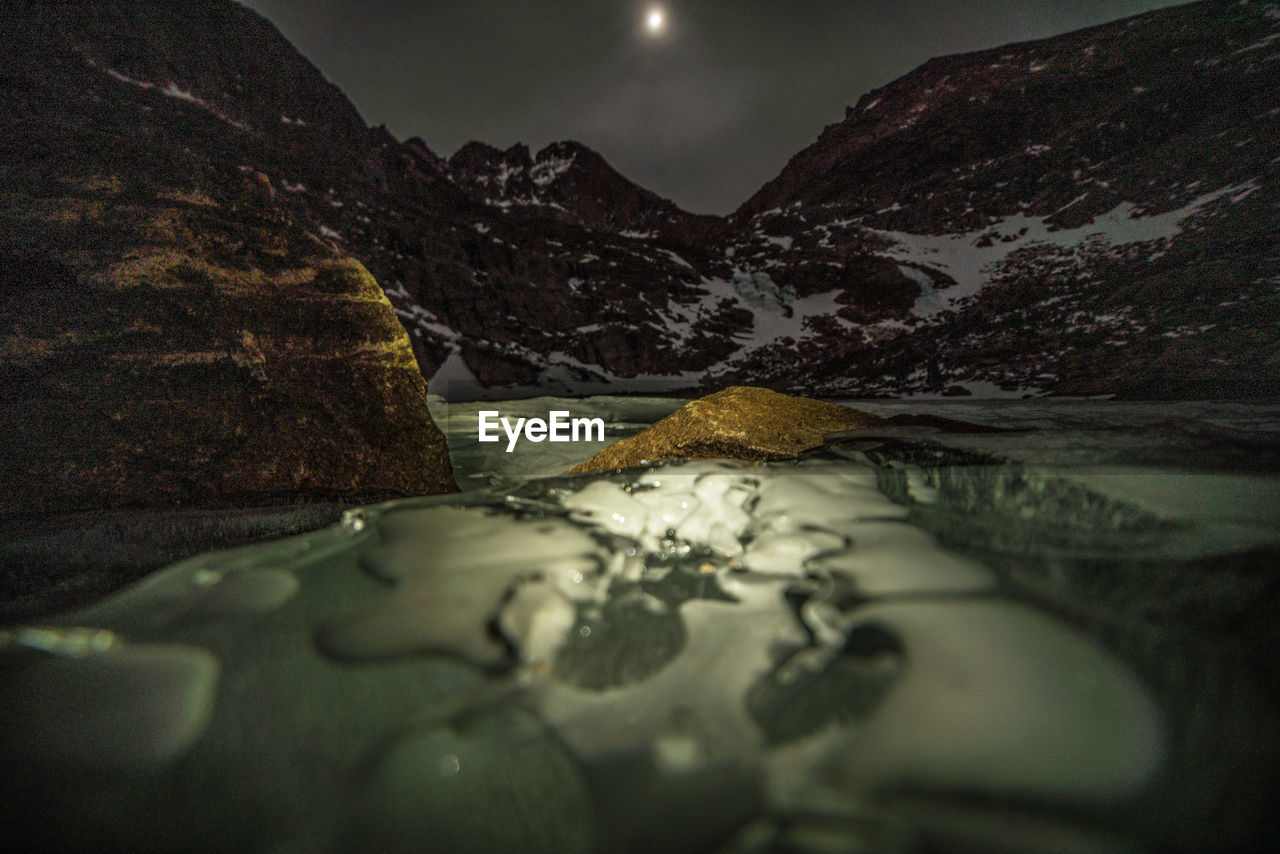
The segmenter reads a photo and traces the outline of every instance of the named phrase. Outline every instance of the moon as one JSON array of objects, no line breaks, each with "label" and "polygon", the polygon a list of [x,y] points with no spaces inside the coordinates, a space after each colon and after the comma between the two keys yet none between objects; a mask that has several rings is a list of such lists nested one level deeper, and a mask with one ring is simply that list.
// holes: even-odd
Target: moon
[{"label": "moon", "polygon": [[667,16],[665,10],[659,6],[654,6],[649,9],[645,16],[645,27],[648,32],[653,35],[658,35],[665,31],[667,24]]}]

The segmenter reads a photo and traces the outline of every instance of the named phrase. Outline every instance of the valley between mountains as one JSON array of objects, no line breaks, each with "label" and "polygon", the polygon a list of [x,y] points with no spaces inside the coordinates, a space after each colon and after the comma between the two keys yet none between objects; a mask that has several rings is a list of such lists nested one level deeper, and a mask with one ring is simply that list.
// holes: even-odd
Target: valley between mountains
[{"label": "valley between mountains", "polygon": [[230,0],[17,2],[9,7],[0,76],[0,368],[0,420],[10,441],[2,472],[11,489],[0,513],[130,506],[262,505],[317,500],[356,502],[455,489],[423,386],[454,400],[544,394],[695,394],[741,384],[830,398],[1060,395],[1158,399],[1256,398],[1280,394],[1280,5],[1204,0],[1037,42],[936,59],[859,100],[728,217],[692,214],[621,176],[600,154],[576,142],[499,150],[476,141],[445,160],[418,137],[402,141],[364,121],[354,105],[264,18]]},{"label": "valley between mountains", "polygon": [[37,169],[63,169],[67,203],[78,209],[111,202],[105,187],[150,189],[223,204],[228,196],[254,192],[326,251],[357,258],[375,275],[409,333],[421,372],[451,396],[705,390],[740,382],[840,397],[1063,394],[1151,398],[1260,396],[1276,393],[1280,270],[1277,181],[1280,143],[1280,6],[1206,0],[1050,39],[937,59],[861,99],[729,217],[693,215],[627,180],[585,145],[563,141],[536,153],[471,143],[446,161],[417,138],[402,142],[365,124],[352,104],[258,15],[224,0],[151,4],[117,0],[104,5],[66,4],[31,19],[9,75],[7,184]]}]

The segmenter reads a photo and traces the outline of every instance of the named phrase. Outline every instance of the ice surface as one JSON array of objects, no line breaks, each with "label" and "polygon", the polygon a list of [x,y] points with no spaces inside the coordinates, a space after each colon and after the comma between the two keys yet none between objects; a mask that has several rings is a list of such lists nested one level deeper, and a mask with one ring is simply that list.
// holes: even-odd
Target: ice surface
[{"label": "ice surface", "polygon": [[[602,556],[598,545],[580,529],[557,519],[522,521],[488,514],[485,510],[436,507],[424,510],[405,509],[389,512],[380,522],[381,544],[364,558],[364,567],[372,574],[396,584],[384,598],[332,618],[320,629],[317,641],[326,652],[342,659],[363,660],[389,658],[422,651],[452,652],[487,666],[503,662],[506,649],[487,627],[518,579],[545,578],[553,588],[573,591],[594,568]],[[531,638],[537,622],[539,651],[555,641],[545,637],[547,620],[531,612],[511,621]],[[543,607],[554,609],[558,600],[551,596],[542,598]]]},{"label": "ice surface", "polygon": [[992,590],[996,583],[991,572],[971,560],[940,550],[930,535],[916,527],[898,522],[863,522],[842,529],[852,543],[850,548],[819,557],[811,563],[811,569],[848,575],[858,593],[870,597],[917,594],[949,594]]},{"label": "ice surface", "polygon": [[877,489],[875,473],[864,466],[831,466],[814,473],[799,471],[787,476],[771,478],[761,489],[753,514],[757,528],[786,532],[801,531],[815,527],[842,532],[851,524],[868,519],[903,518],[907,513],[907,509],[890,501]]},{"label": "ice surface", "polygon": [[437,851],[486,853],[499,851],[588,853],[593,842],[590,789],[580,767],[547,727],[526,712],[515,709],[482,711],[419,727],[401,735],[379,759],[358,794],[354,821],[344,842],[347,851],[405,852]]},{"label": "ice surface", "polygon": [[1131,203],[1123,203],[1085,225],[1069,229],[1053,229],[1048,217],[1022,215],[1006,217],[991,226],[970,233],[953,235],[926,235],[868,229],[870,233],[891,242],[887,254],[906,265],[941,270],[957,283],[939,293],[927,288],[913,308],[913,315],[927,319],[977,293],[1015,252],[1031,248],[1056,249],[1079,252],[1161,241],[1179,234],[1185,221],[1225,198],[1234,204],[1248,194],[1252,185],[1244,184],[1223,188],[1200,196],[1182,208],[1157,215],[1145,215]]},{"label": "ice surface", "polygon": [[209,616],[249,614],[275,610],[297,594],[300,584],[295,575],[283,569],[242,569],[221,573],[210,573],[199,580],[210,584],[208,592],[195,603],[195,611]]},{"label": "ice surface", "polygon": [[[197,557],[166,569],[101,604],[43,625],[0,632],[0,740],[5,758],[35,770],[2,808],[9,822],[46,803],[62,804],[59,827],[86,826],[84,849],[140,850],[269,848],[278,851],[488,849],[643,850],[645,840],[700,850],[734,832],[839,851],[914,838],[974,850],[1088,847],[1112,839],[1111,804],[1174,786],[1218,786],[1173,746],[1181,730],[1165,721],[1170,693],[1139,682],[1123,644],[1105,647],[1085,629],[1090,611],[1060,612],[1014,598],[1010,579],[1085,580],[1086,606],[1102,609],[1128,555],[1140,560],[1138,580],[1210,575],[1232,559],[1229,546],[1276,547],[1275,477],[1266,470],[1226,473],[1235,436],[1250,436],[1249,465],[1274,465],[1276,407],[1207,403],[1157,405],[1064,401],[905,403],[862,403],[882,416],[910,410],[1036,431],[972,436],[869,435],[799,464],[746,465],[713,460],[570,477],[559,474],[585,452],[567,445],[550,456],[458,454],[459,479],[501,487],[351,510],[342,525],[300,537]],[[605,398],[573,404],[574,416],[605,417],[616,436],[677,408],[679,400]],[[474,407],[433,401],[452,442],[474,444]],[[1138,585],[1138,628],[1108,614],[1108,642],[1151,632],[1147,584]],[[1165,606],[1181,624],[1209,621],[1191,593]],[[545,399],[497,405],[513,416],[548,411]],[[1234,727],[1244,712],[1215,706],[1209,727]],[[63,766],[75,785],[65,792],[41,781]],[[1172,658],[1172,636],[1158,635],[1154,655]],[[1208,554],[1213,563],[1178,565],[1184,554]],[[138,844],[139,816],[158,842]],[[1186,702],[1225,703],[1210,689]],[[1090,570],[1072,577],[1069,557]],[[1207,467],[1182,472],[1170,460]]]},{"label": "ice surface", "polygon": [[562,503],[572,511],[571,518],[592,523],[613,532],[639,540],[653,541],[663,532],[650,525],[649,508],[615,484],[601,481],[589,485],[565,498]]},{"label": "ice surface", "polygon": [[878,624],[901,638],[908,663],[901,681],[865,725],[849,730],[836,754],[822,765],[823,783],[848,791],[915,787],[1000,795],[1019,794],[1102,802],[1137,791],[1157,771],[1163,752],[1162,726],[1156,707],[1135,678],[1093,642],[1042,613],[995,598],[983,601],[872,604],[860,613],[855,625]]}]

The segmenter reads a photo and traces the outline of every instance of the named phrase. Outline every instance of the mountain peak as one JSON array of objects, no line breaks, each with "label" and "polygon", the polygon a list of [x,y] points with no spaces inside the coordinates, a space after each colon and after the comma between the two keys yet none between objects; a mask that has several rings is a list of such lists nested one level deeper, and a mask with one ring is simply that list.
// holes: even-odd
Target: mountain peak
[{"label": "mountain peak", "polygon": [[[1025,211],[1049,214],[1086,191],[1093,194],[1081,210],[1101,211],[1123,199],[1139,204],[1166,195],[1175,208],[1190,184],[1207,179],[1222,163],[1241,159],[1236,149],[1213,142],[1221,132],[1238,143],[1254,134],[1238,133],[1244,123],[1271,110],[1276,67],[1266,60],[1280,26],[1270,5],[1204,0],[1045,39],[932,59],[900,79],[865,95],[736,212],[740,218],[795,204],[843,206],[854,216],[897,206],[885,226],[933,231],[979,226],[977,214],[1004,216]],[[1180,154],[1178,139],[1201,139],[1206,156],[1197,162]],[[965,214],[984,176],[991,177],[986,209]],[[1168,146],[1163,175],[1135,174],[1154,163],[1152,151]],[[1214,94],[1228,75],[1239,82],[1229,100]]]},{"label": "mountain peak", "polygon": [[568,219],[597,230],[617,232],[647,232],[684,222],[693,217],[668,200],[631,182],[616,170],[602,155],[579,141],[563,140],[550,143],[531,157],[528,147],[520,142],[504,151],[482,142],[468,142],[447,161],[456,182],[488,204],[528,215],[539,213],[558,219]]}]

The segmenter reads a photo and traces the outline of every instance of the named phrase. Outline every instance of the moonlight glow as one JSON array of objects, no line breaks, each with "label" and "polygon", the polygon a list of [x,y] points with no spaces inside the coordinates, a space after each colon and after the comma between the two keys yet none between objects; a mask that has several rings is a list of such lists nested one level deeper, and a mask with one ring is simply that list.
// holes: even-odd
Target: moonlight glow
[{"label": "moonlight glow", "polygon": [[648,32],[655,35],[661,33],[665,30],[667,22],[666,14],[664,9],[660,7],[652,7],[647,13],[645,17],[645,25]]}]

